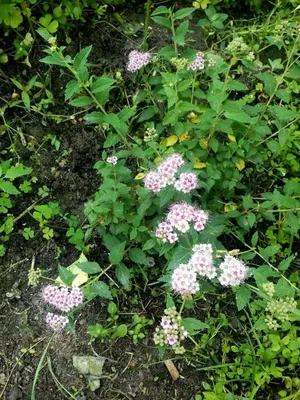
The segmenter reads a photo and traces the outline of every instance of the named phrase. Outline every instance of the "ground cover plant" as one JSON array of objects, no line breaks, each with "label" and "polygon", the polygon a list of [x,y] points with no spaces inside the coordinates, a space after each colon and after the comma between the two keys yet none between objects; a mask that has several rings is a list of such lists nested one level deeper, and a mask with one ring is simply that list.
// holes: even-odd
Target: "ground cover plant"
[{"label": "ground cover plant", "polygon": [[[1,291],[11,313],[23,316],[3,327],[3,334],[12,333],[13,363],[3,356],[2,395],[11,398],[39,399],[46,387],[51,398],[157,398],[225,400],[236,399],[296,399],[300,397],[299,364],[299,262],[298,258],[300,197],[299,168],[299,84],[300,71],[299,6],[292,1],[271,6],[258,2],[248,2],[248,11],[257,10],[251,19],[244,18],[234,2],[190,2],[181,7],[176,4],[156,5],[148,0],[140,17],[140,29],[129,21],[126,29],[126,11],[116,27],[116,14],[105,21],[109,40],[115,34],[123,40],[116,63],[98,64],[93,35],[82,35],[80,46],[74,46],[59,34],[59,24],[66,24],[57,13],[57,7],[65,14],[72,5],[65,3],[59,5],[33,29],[36,41],[43,44],[32,72],[26,60],[24,73],[5,70],[1,100],[2,135],[0,188],[1,200],[0,250],[6,282]],[[78,368],[77,354],[88,356],[87,369]],[[99,11],[118,4],[91,4]],[[40,121],[40,133],[35,133],[34,121]],[[71,21],[84,18],[72,12]],[[79,2],[76,7],[82,9],[91,5]],[[90,367],[95,357],[98,367]]]}]

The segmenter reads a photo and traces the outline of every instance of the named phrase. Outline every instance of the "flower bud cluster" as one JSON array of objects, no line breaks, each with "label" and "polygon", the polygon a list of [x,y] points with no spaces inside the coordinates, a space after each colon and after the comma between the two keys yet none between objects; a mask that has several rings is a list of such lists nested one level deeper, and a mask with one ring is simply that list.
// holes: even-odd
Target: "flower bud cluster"
[{"label": "flower bud cluster", "polygon": [[157,327],[154,336],[154,343],[159,346],[170,345],[176,354],[183,354],[185,351],[184,347],[180,345],[180,342],[184,340],[188,335],[188,333],[182,325],[181,322],[181,318],[177,311],[175,307],[164,310],[164,315],[161,320],[160,327]]},{"label": "flower bud cluster", "polygon": [[131,72],[135,72],[142,68],[142,67],[148,65],[151,60],[151,56],[150,52],[141,52],[134,50],[129,53],[127,67],[127,71]]},{"label": "flower bud cluster", "polygon": [[272,315],[276,317],[276,319],[282,322],[288,321],[290,313],[297,307],[297,303],[293,298],[287,297],[286,299],[282,299],[282,298],[277,300],[273,299],[269,301],[267,306],[266,311],[269,311]]},{"label": "flower bud cluster", "polygon": [[248,267],[244,263],[238,259],[228,254],[226,255],[224,260],[219,267],[222,272],[218,279],[220,283],[224,286],[237,286],[244,282],[247,276],[248,271]]},{"label": "flower bud cluster", "polygon": [[180,58],[174,57],[170,60],[172,65],[176,67],[177,70],[181,70],[185,69],[189,62],[186,58]]},{"label": "flower bud cluster", "polygon": [[244,42],[242,37],[238,37],[234,39],[228,44],[228,45],[226,49],[229,53],[236,54],[234,53],[244,54],[248,54],[250,50],[249,46],[245,43]]},{"label": "flower bud cluster", "polygon": [[187,69],[190,70],[195,71],[199,69],[201,70],[204,69],[204,53],[200,52],[198,52],[194,61],[187,66]]},{"label": "flower bud cluster", "polygon": [[30,268],[29,272],[28,273],[28,285],[31,286],[35,287],[38,285],[39,281],[42,276],[43,273],[41,269],[37,268],[38,269]]},{"label": "flower bud cluster", "polygon": [[271,282],[267,282],[266,284],[265,282],[262,286],[267,295],[271,298],[272,298],[275,292],[275,287],[273,283]]},{"label": "flower bud cluster", "polygon": [[[52,285],[48,285],[42,289],[42,295],[43,299],[46,303],[63,312],[67,312],[83,303],[84,299],[84,295],[80,288],[76,287],[71,288],[59,287]],[[69,320],[67,316],[50,313],[46,313],[46,323],[48,327],[55,331],[61,331],[67,324]]]},{"label": "flower bud cluster", "polygon": [[162,162],[158,166],[157,171],[150,171],[145,177],[144,182],[145,188],[149,190],[157,193],[168,186],[173,185],[176,190],[188,193],[197,187],[197,176],[192,173],[180,173],[178,177],[178,169],[183,166],[185,162],[180,154],[175,153]]},{"label": "flower bud cluster", "polygon": [[156,129],[153,127],[148,127],[145,132],[144,139],[143,137],[144,142],[150,142],[155,140],[155,139],[158,135]]},{"label": "flower bud cluster", "polygon": [[115,165],[117,164],[118,158],[115,156],[111,156],[106,158],[106,162],[110,164]]}]

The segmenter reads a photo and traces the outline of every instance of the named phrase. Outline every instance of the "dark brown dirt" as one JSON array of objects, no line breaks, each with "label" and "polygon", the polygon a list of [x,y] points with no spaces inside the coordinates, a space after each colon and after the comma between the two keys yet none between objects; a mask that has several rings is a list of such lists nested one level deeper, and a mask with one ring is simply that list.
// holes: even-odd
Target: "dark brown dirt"
[{"label": "dark brown dirt", "polygon": [[[134,346],[129,336],[116,342],[94,342],[92,346],[88,344],[87,326],[100,321],[104,323],[107,317],[106,302],[97,299],[76,316],[76,337],[64,332],[55,339],[47,353],[55,375],[63,386],[79,400],[108,399],[156,400],[161,399],[191,400],[201,385],[200,375],[179,356],[174,362],[182,376],[174,382],[151,342],[152,328],[148,332],[148,339]],[[67,227],[59,218],[53,222],[55,237],[47,242],[39,235],[28,242],[20,235],[24,227],[36,224],[28,213],[16,223],[7,248],[7,252],[0,262],[0,398],[7,400],[30,399],[33,380],[37,366],[51,334],[45,329],[43,321],[45,311],[39,295],[40,287],[34,288],[28,286],[27,274],[34,258],[36,267],[43,268],[47,277],[56,277],[58,263],[67,266],[78,258],[79,252],[69,244],[65,235]],[[13,108],[5,112],[11,126],[22,131],[29,146],[25,146],[18,137],[14,138],[16,153],[26,166],[32,166],[38,180],[32,193],[23,195],[12,210],[14,216],[19,215],[38,198],[37,188],[45,184],[49,189],[49,196],[40,202],[58,201],[63,213],[72,214],[82,218],[83,205],[95,192],[101,183],[92,166],[100,158],[104,135],[80,120],[57,123],[36,113],[29,115],[21,109]],[[124,71],[127,53],[141,42],[143,31],[138,29],[133,37],[129,38],[124,35],[118,25],[111,27],[107,24],[100,23],[94,26],[88,26],[86,31],[74,33],[73,41],[66,51],[73,56],[82,47],[93,44],[93,52],[90,60],[95,75],[117,68]],[[89,391],[85,378],[79,375],[72,365],[72,355],[96,355],[108,357],[104,367],[105,379],[101,379],[101,387],[95,392]],[[36,400],[57,400],[71,397],[62,393],[53,378],[46,363],[41,371],[36,387]],[[73,110],[64,102],[63,89],[69,77],[61,74],[54,68],[51,74],[51,88],[56,104],[48,109],[54,114],[72,115]],[[95,244],[88,257],[103,265],[106,256],[100,242]],[[37,62],[42,55],[42,45],[31,60],[34,68],[29,71],[31,76],[38,71],[46,72],[49,68]],[[150,36],[150,48],[168,42],[168,37],[159,30]],[[22,74],[24,67],[14,63],[10,68],[6,66],[5,73],[12,76],[19,75],[20,79],[26,81],[28,73]],[[62,145],[57,152],[44,137],[50,133],[55,135]],[[10,100],[13,89],[9,82],[1,82],[3,97]],[[146,315],[154,320],[158,305],[146,309]],[[1,145],[2,150],[11,144],[9,136],[4,136]],[[142,15],[132,15],[128,20],[135,23],[142,21]],[[124,303],[130,305],[130,293],[124,297]],[[34,345],[34,351],[28,352],[29,347]],[[141,312],[138,308],[130,311]],[[149,292],[144,295],[149,299]]]}]

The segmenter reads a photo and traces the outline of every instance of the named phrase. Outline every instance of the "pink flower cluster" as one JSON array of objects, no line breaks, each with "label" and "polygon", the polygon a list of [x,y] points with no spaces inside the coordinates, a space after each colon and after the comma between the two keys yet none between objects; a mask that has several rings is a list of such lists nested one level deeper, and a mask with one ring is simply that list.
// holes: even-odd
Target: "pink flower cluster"
[{"label": "pink flower cluster", "polygon": [[175,233],[174,233],[172,225],[164,221],[158,225],[158,227],[155,233],[156,237],[160,239],[162,242],[167,243],[165,242],[173,243],[177,241],[178,241],[178,235]]},{"label": "pink flower cluster", "polygon": [[69,320],[67,316],[58,315],[53,313],[48,312],[45,319],[47,326],[54,331],[59,332],[63,330],[66,326],[68,324]]},{"label": "pink flower cluster", "polygon": [[177,191],[181,191],[185,193],[189,193],[189,192],[197,187],[197,176],[193,173],[181,173],[178,180],[175,182],[174,186]]},{"label": "pink flower cluster", "polygon": [[151,55],[150,52],[140,52],[135,50],[130,52],[128,58],[129,58],[127,66],[127,71],[131,72],[135,72],[141,68],[149,63],[151,59]]},{"label": "pink flower cluster", "polygon": [[218,279],[220,283],[224,286],[237,286],[244,282],[247,276],[248,271],[248,267],[243,262],[232,256],[228,254],[226,255],[224,260],[219,267],[222,272]]},{"label": "pink flower cluster", "polygon": [[188,193],[197,187],[197,176],[192,173],[181,173],[177,180],[176,176],[179,168],[183,166],[185,162],[180,154],[175,153],[159,164],[157,171],[150,171],[145,177],[144,182],[145,188],[151,191],[158,193],[164,188],[170,185],[174,185],[175,189],[184,193]]},{"label": "pink flower cluster", "polygon": [[204,70],[204,54],[202,52],[198,52],[195,59],[192,63],[188,64],[187,69],[189,70],[196,71],[198,69],[202,70],[203,68]]},{"label": "pink flower cluster", "polygon": [[173,290],[179,294],[184,295],[195,294],[200,289],[199,284],[197,281],[197,275],[195,271],[191,269],[190,264],[180,264],[174,271],[172,275],[171,283]]},{"label": "pink flower cluster", "polygon": [[212,279],[217,276],[217,272],[213,262],[213,249],[211,244],[200,244],[196,245],[192,248],[193,253],[189,262],[190,267],[202,277],[206,277]]},{"label": "pink flower cluster", "polygon": [[180,341],[184,340],[188,336],[188,332],[185,329],[181,324],[181,318],[177,311],[174,307],[164,310],[164,315],[161,320],[160,327],[161,328],[157,327],[154,336],[154,340],[155,344],[162,346],[169,345],[173,347],[175,353],[180,354],[184,353],[185,349],[180,346]]},{"label": "pink flower cluster", "polygon": [[117,164],[118,158],[115,156],[109,156],[111,157],[107,157],[106,162],[111,164],[115,165]]},{"label": "pink flower cluster", "polygon": [[72,308],[76,307],[81,304],[84,300],[84,296],[80,288],[76,287],[70,289],[62,287],[57,287],[53,285],[47,285],[42,291],[42,296],[45,302],[61,311],[66,312],[70,311]]}]

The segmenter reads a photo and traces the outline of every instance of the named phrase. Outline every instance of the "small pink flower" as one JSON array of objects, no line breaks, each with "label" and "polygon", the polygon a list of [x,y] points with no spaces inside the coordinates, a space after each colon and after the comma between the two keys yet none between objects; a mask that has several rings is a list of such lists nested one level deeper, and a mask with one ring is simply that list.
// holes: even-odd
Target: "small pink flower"
[{"label": "small pink flower", "polygon": [[174,271],[171,279],[171,283],[173,290],[179,294],[183,295],[188,294],[195,294],[200,289],[199,284],[197,281],[197,277],[196,272],[190,269],[189,265],[184,264],[180,264]]},{"label": "small pink flower", "polygon": [[161,327],[162,326],[164,330],[168,330],[170,327],[171,322],[170,319],[166,318],[167,317],[162,317],[161,323]]},{"label": "small pink flower", "polygon": [[197,187],[197,178],[196,174],[192,173],[181,173],[178,180],[174,183],[176,184],[174,185],[177,191],[181,191],[184,193],[189,193],[189,192]]},{"label": "small pink flower", "polygon": [[150,52],[140,52],[135,50],[130,52],[128,58],[127,71],[131,72],[135,72],[137,71],[144,66],[148,64],[151,60],[151,56]]},{"label": "small pink flower", "polygon": [[118,160],[119,159],[115,156],[110,156],[112,157],[107,157],[106,162],[111,164],[116,165]]},{"label": "small pink flower", "polygon": [[243,262],[236,258],[230,255],[226,255],[224,260],[219,267],[222,272],[218,279],[220,283],[224,286],[237,286],[244,282],[247,276],[248,271],[248,267]]},{"label": "small pink flower", "polygon": [[151,171],[145,176],[144,180],[144,184],[145,188],[156,193],[160,192],[163,187],[163,183],[160,176],[157,172]]},{"label": "small pink flower", "polygon": [[204,70],[204,54],[202,52],[198,52],[194,61],[187,66],[188,71],[189,70],[196,71],[198,69],[202,70],[203,68]]},{"label": "small pink flower", "polygon": [[167,340],[169,345],[173,346],[177,343],[178,339],[177,336],[167,336]]},{"label": "small pink flower", "polygon": [[69,321],[68,317],[52,313],[51,314],[50,312],[46,314],[46,318],[45,319],[47,326],[51,329],[57,332],[59,332],[63,330],[65,328]]}]

